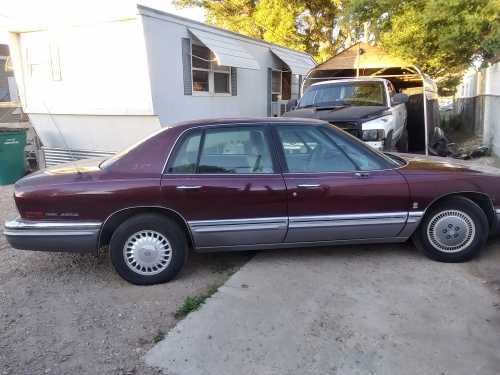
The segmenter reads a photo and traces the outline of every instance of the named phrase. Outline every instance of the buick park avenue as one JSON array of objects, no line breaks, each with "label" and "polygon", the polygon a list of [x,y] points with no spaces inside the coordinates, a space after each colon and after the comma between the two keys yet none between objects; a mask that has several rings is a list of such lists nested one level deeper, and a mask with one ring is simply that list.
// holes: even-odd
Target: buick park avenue
[{"label": "buick park avenue", "polygon": [[320,120],[284,118],[242,119],[220,119],[182,123],[170,128],[163,129],[132,147],[106,160],[87,160],[52,167],[27,176],[16,183],[14,196],[20,217],[5,224],[5,235],[9,243],[16,249],[97,253],[108,246],[114,268],[123,278],[135,284],[153,284],[169,281],[182,269],[190,250],[201,252],[247,250],[369,243],[404,242],[411,238],[428,257],[443,262],[463,262],[478,254],[490,234],[497,230],[500,213],[500,177],[495,174],[445,162],[430,161],[418,156],[403,157],[376,151],[348,133]]}]

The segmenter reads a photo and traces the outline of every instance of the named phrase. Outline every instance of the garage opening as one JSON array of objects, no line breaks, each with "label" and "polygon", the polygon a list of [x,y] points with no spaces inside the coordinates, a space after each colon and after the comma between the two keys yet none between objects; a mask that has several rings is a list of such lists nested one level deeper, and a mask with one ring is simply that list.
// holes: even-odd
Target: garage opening
[{"label": "garage opening", "polygon": [[436,128],[439,124],[439,110],[437,98],[437,88],[434,82],[426,75],[421,72],[419,68],[389,54],[377,46],[366,43],[357,43],[326,61],[310,71],[304,80],[303,90],[315,83],[330,80],[353,78],[385,78],[392,83],[396,92],[408,95],[407,110],[408,148],[410,152],[427,154]]}]

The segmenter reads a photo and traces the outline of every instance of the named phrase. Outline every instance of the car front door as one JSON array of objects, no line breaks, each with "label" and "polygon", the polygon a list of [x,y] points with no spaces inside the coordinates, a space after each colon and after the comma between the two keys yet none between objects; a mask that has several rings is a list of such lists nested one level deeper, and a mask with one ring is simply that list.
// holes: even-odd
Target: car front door
[{"label": "car front door", "polygon": [[393,168],[386,168],[390,162],[380,155],[373,152],[360,142],[345,134],[326,126],[294,125],[280,125],[275,127],[277,143],[281,146],[282,156],[286,169],[284,176],[288,194],[289,228],[284,242],[290,243],[320,241],[385,239],[397,237],[405,225],[408,214],[409,195],[407,181]]},{"label": "car front door", "polygon": [[189,130],[177,141],[162,177],[161,185],[163,204],[179,213],[188,223],[197,249],[201,250],[213,248],[279,243],[283,241],[287,228],[287,201],[285,184],[282,176],[276,168],[276,162],[271,151],[269,136],[270,130],[265,127],[254,124],[237,125],[209,126]]}]

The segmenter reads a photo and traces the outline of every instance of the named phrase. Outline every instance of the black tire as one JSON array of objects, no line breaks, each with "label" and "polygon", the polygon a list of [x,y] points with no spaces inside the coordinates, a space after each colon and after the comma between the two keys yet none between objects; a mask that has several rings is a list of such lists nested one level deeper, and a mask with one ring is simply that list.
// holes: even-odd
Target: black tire
[{"label": "black tire", "polygon": [[403,153],[408,153],[409,147],[408,135],[408,131],[405,126],[405,129],[404,127],[403,132],[399,141],[398,142],[397,147],[397,151]]},{"label": "black tire", "polygon": [[474,202],[464,197],[457,196],[448,198],[439,203],[427,212],[420,225],[413,237],[415,243],[424,253],[428,257],[437,261],[452,263],[467,261],[478,255],[485,244],[489,234],[489,225],[488,220],[483,210]]},{"label": "black tire", "polygon": [[[157,214],[141,214],[128,219],[115,230],[110,241],[110,253],[112,264],[120,276],[131,283],[139,285],[149,285],[167,282],[175,277],[185,264],[188,252],[186,235],[176,222],[164,216]],[[131,245],[125,254],[126,242]],[[135,243],[139,244],[133,254],[132,252]],[[135,267],[130,259],[135,260]],[[143,247],[138,241],[143,241]]]}]

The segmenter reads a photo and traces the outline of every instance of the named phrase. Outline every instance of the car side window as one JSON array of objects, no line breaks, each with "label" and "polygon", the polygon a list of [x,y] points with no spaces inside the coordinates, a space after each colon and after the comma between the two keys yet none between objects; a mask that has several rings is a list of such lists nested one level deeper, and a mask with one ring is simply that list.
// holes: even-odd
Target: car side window
[{"label": "car side window", "polygon": [[264,173],[274,173],[271,154],[264,129],[259,127],[236,127],[238,128],[220,129],[207,129],[205,132],[199,164],[197,172],[201,174],[208,173],[241,174]]},{"label": "car side window", "polygon": [[332,139],[322,133],[319,127],[293,125],[295,126],[279,126],[277,130],[283,149],[286,162],[288,167],[288,171],[294,173],[334,172],[353,171],[357,170],[356,166],[342,150],[334,143]]},{"label": "car side window", "polygon": [[177,149],[173,159],[168,170],[169,173],[195,173],[196,169],[198,156],[202,133],[201,131],[197,131],[192,133],[185,138]]},{"label": "car side window", "polygon": [[350,136],[348,135],[343,136],[333,129],[328,128],[324,129],[325,135],[332,139],[337,146],[352,160],[356,163],[358,169],[362,171],[379,170],[388,168],[386,162],[372,152],[366,145],[354,138],[352,142],[349,140]]}]

